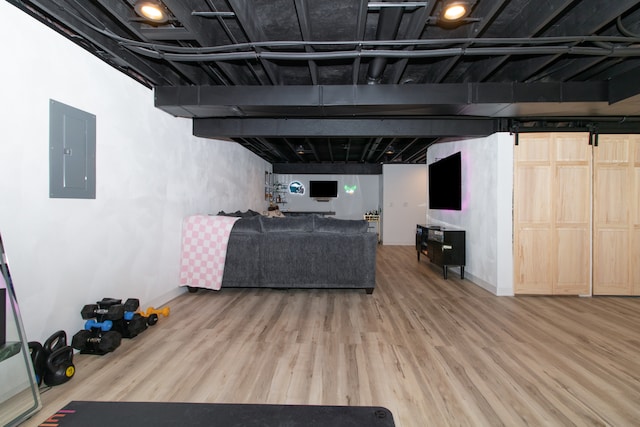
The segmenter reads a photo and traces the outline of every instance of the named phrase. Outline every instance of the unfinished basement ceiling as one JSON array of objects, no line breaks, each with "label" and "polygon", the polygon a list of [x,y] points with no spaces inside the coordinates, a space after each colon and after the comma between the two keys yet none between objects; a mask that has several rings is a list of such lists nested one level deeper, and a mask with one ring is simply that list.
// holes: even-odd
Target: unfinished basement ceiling
[{"label": "unfinished basement ceiling", "polygon": [[474,0],[470,14],[458,24],[442,24],[440,17],[445,1],[405,2],[376,2],[361,0],[163,0],[170,19],[164,24],[151,24],[135,13],[135,0],[86,0],[28,1],[7,0],[154,91],[156,106],[174,116],[193,118],[194,135],[212,138],[230,138],[273,164],[295,164],[308,169],[314,165],[377,164],[387,162],[424,163],[428,145],[451,138],[485,136],[497,131],[574,130],[597,132],[638,132],[640,128],[640,3],[636,0]]}]

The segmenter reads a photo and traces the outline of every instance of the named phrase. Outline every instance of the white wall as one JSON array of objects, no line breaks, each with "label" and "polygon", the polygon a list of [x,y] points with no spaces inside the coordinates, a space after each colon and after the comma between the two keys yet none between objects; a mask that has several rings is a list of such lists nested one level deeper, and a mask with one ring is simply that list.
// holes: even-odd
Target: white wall
[{"label": "white wall", "polygon": [[[287,194],[287,204],[280,205],[280,209],[284,212],[289,211],[330,211],[335,212],[335,218],[344,219],[362,219],[364,214],[368,211],[379,210],[381,206],[379,196],[379,188],[380,184],[379,175],[341,175],[319,174],[277,174],[275,178],[277,182],[288,184],[295,180],[301,182],[305,187],[305,195]],[[313,180],[338,180],[338,197],[325,202],[318,201],[309,197],[309,183]],[[353,194],[347,194],[344,189],[344,185],[357,187]]]},{"label": "white wall", "polygon": [[[192,134],[191,120],[173,118],[153,106],[153,92],[109,66],[6,2],[0,2],[0,13],[4,23],[0,28],[0,39],[13,40],[20,34],[20,42],[4,44],[3,55],[11,61],[0,68],[3,90],[0,115],[3,124],[0,142],[0,228],[7,252],[28,339],[41,341],[60,328],[72,335],[83,326],[80,307],[104,297],[139,298],[144,306],[161,304],[183,291],[177,287],[180,244],[181,221],[185,215],[250,209],[261,211],[265,208],[263,188],[264,173],[272,167],[237,143],[196,138]],[[96,200],[52,199],[48,197],[48,160],[49,104],[50,98],[97,115],[97,195]]]},{"label": "white wall", "polygon": [[[426,165],[383,165],[383,175],[337,175],[315,174],[279,174],[274,178],[279,182],[287,184],[294,180],[300,181],[306,187],[306,194],[301,196],[293,194],[287,195],[287,203],[279,206],[284,211],[332,211],[336,213],[335,217],[343,219],[361,219],[365,212],[383,209],[381,235],[384,244],[395,245],[415,245],[415,224],[425,222],[426,210]],[[318,202],[308,196],[309,180],[338,180],[339,197],[326,202]],[[357,190],[352,194],[345,194],[344,185],[357,186]]]},{"label": "white wall", "polygon": [[497,295],[513,295],[512,215],[513,165],[513,137],[507,133],[500,133],[484,138],[476,138],[436,144],[429,148],[427,154],[427,164],[431,164],[436,160],[460,151],[462,155],[462,179],[463,207],[461,211],[428,210],[427,223],[460,227],[466,230],[466,258],[465,277]]},{"label": "white wall", "polygon": [[426,215],[427,183],[427,171],[425,165],[385,164],[383,168],[383,197],[384,203],[382,219],[382,227],[383,245],[415,245],[416,224],[424,224]]}]

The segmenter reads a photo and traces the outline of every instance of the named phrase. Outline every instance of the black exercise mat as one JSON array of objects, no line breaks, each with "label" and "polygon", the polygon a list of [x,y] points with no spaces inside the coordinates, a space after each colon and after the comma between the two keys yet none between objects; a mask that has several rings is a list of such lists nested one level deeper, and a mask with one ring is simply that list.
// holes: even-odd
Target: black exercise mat
[{"label": "black exercise mat", "polygon": [[191,426],[232,427],[364,427],[395,427],[393,416],[388,409],[381,407],[323,406],[307,405],[269,405],[247,404],[172,403],[150,402],[114,402],[72,401],[39,426],[44,427],[65,427],[86,426],[97,427],[132,426],[138,427]]}]

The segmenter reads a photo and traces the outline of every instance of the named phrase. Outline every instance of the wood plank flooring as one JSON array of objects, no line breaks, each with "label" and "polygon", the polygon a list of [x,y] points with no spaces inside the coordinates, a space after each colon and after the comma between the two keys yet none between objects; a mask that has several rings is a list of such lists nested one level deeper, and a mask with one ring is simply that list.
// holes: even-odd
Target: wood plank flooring
[{"label": "wood plank flooring", "polygon": [[76,355],[76,376],[68,383],[42,393],[44,408],[24,425],[36,425],[72,400],[161,401],[385,406],[392,411],[397,426],[471,426],[640,425],[640,299],[607,297],[496,297],[452,272],[446,282],[424,256],[418,263],[413,247],[379,246],[377,264],[377,286],[373,295],[347,290],[244,290],[232,289],[183,295],[170,302],[171,315],[133,340],[127,340],[113,353],[103,356]]}]

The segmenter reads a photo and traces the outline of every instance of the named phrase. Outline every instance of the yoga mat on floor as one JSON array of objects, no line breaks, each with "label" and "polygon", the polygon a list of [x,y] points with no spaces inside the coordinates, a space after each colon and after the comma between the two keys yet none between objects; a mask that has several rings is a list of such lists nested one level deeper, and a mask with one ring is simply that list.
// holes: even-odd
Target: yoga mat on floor
[{"label": "yoga mat on floor", "polygon": [[40,425],[40,427],[112,427],[116,426],[155,427],[172,426],[253,427],[395,427],[393,416],[388,409],[381,407],[347,406],[285,405],[188,403],[72,401]]}]

